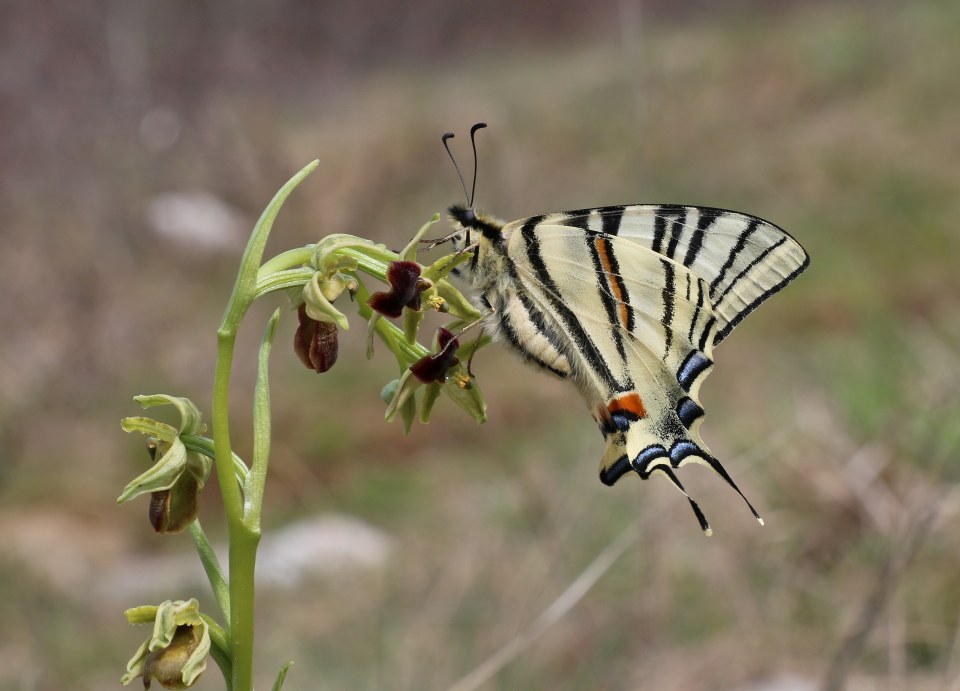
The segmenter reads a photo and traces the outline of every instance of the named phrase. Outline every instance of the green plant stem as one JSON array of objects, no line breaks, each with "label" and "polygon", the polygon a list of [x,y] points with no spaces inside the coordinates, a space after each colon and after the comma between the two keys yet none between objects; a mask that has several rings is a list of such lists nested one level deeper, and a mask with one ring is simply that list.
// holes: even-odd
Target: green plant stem
[{"label": "green plant stem", "polygon": [[236,691],[253,691],[253,672],[252,668],[254,632],[255,592],[255,574],[256,552],[260,537],[259,533],[241,522],[238,526],[231,526],[230,536],[229,569],[231,613],[229,631],[230,635],[233,678],[233,686]]},{"label": "green plant stem", "polygon": [[[232,691],[253,691],[254,587],[256,552],[260,536],[259,531],[247,523],[243,493],[235,479],[229,424],[229,391],[236,337],[239,326],[256,296],[256,283],[264,249],[277,214],[288,196],[305,177],[317,167],[319,161],[313,161],[294,176],[278,191],[266,208],[255,226],[242,257],[235,285],[225,310],[221,325],[217,332],[217,357],[214,377],[212,423],[216,468],[228,527],[229,543],[229,654],[231,659]],[[259,516],[260,506],[251,510]]]},{"label": "green plant stem", "polygon": [[236,691],[253,691],[252,672],[255,556],[259,535],[251,534],[243,519],[243,502],[240,488],[235,480],[229,431],[229,386],[237,326],[224,324],[218,332],[218,353],[215,371],[212,422],[217,472],[228,527],[229,541],[229,648],[232,675],[231,686]]}]

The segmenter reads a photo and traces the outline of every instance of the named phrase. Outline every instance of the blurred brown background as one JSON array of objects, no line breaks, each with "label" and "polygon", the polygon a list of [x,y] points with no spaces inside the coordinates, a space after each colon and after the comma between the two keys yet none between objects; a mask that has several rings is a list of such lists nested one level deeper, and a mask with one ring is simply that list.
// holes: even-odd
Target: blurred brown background
[{"label": "blurred brown background", "polygon": [[[118,420],[138,412],[132,394],[162,392],[187,396],[209,411],[215,333],[248,230],[277,187],[314,157],[321,165],[286,203],[267,255],[337,232],[351,232],[399,247],[429,216],[462,196],[438,136],[452,129],[463,161],[469,124],[483,119],[477,205],[504,218],[611,203],[679,202],[739,209],[771,219],[798,237],[813,257],[812,269],[752,318],[716,354],[718,366],[704,389],[706,439],[768,521],[762,530],[717,478],[693,468],[682,477],[712,519],[716,536],[704,539],[682,498],[660,481],[603,488],[595,477],[602,441],[575,392],[490,347],[473,363],[491,410],[483,428],[448,408],[409,436],[382,421],[381,386],[395,374],[387,352],[365,361],[360,320],[342,341],[338,366],[320,378],[303,369],[289,351],[294,319],[284,317],[273,363],[274,450],[268,487],[258,631],[258,680],[266,689],[281,662],[293,658],[289,689],[445,689],[526,628],[627,525],[639,524],[639,537],[577,606],[482,689],[787,689],[960,688],[960,530],[957,526],[960,194],[960,6],[947,0],[904,2],[489,2],[114,2],[32,3],[0,2],[0,315],[5,325],[0,356],[0,689],[111,689],[145,633],[126,625],[122,609],[195,595],[213,612],[189,539],[156,537],[145,520],[146,502],[115,506],[121,487],[148,465],[141,441],[120,432]],[[247,451],[252,360],[262,323],[279,299],[254,311],[242,338],[235,380],[237,449]],[[210,535],[223,536],[214,484],[201,514]],[[223,688],[213,664],[197,688]]]}]

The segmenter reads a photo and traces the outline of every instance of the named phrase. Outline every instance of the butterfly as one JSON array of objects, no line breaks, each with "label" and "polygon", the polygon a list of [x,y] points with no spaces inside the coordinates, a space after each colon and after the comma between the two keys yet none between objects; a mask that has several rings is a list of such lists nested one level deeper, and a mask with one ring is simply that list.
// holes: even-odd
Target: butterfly
[{"label": "butterfly", "polygon": [[701,439],[699,429],[705,414],[698,397],[699,388],[713,367],[713,351],[750,312],[797,277],[809,264],[809,255],[785,230],[756,216],[710,207],[664,204],[617,205],[543,214],[505,223],[472,209],[472,191],[466,203],[450,206],[454,247],[470,255],[462,266],[484,311],[482,328],[515,351],[531,365],[574,384],[586,402],[605,439],[606,447],[600,462],[599,479],[608,486],[633,471],[645,480],[656,473],[665,477],[686,496],[705,534],[713,532],[701,509],[684,488],[674,471],[694,461],[708,466],[738,492],[761,525],[764,521]]}]

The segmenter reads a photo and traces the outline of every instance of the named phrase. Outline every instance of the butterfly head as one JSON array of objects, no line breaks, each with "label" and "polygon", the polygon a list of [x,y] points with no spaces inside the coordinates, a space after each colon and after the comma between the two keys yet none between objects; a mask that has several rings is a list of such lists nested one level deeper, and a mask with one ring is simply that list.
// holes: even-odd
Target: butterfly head
[{"label": "butterfly head", "polygon": [[482,238],[495,244],[499,243],[503,238],[502,231],[503,223],[483,214],[478,214],[474,209],[464,204],[457,203],[451,206],[448,210],[451,220],[455,226],[455,232],[453,236],[454,247],[459,251],[471,246]]}]

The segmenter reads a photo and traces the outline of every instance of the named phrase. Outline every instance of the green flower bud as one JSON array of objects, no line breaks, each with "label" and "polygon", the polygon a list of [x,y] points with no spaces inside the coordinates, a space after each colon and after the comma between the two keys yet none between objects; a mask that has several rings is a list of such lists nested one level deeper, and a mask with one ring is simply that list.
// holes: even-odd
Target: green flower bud
[{"label": "green flower bud", "polygon": [[174,405],[181,412],[181,425],[179,429],[152,419],[143,417],[124,418],[121,425],[125,431],[149,434],[148,451],[155,465],[126,485],[117,503],[124,503],[144,494],[151,494],[149,517],[154,529],[162,533],[182,532],[196,517],[199,509],[199,492],[209,477],[213,460],[201,454],[188,451],[180,437],[181,434],[196,435],[204,430],[198,409],[187,399],[161,395],[135,397],[142,406]]},{"label": "green flower bud", "polygon": [[121,684],[127,685],[136,678],[141,678],[145,689],[149,689],[154,679],[167,689],[184,689],[191,686],[206,668],[206,661],[211,645],[209,626],[200,614],[197,599],[186,601],[167,601],[156,607],[144,606],[127,610],[126,615],[129,622],[135,624],[150,623],[154,625],[152,634],[138,649],[127,665],[126,672],[121,678]]}]

